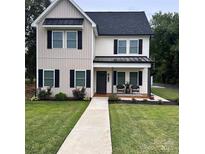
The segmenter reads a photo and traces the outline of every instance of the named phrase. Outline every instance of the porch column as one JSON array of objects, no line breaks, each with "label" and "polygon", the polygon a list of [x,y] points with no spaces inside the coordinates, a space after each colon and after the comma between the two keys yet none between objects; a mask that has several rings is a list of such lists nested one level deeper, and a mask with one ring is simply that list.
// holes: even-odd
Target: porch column
[{"label": "porch column", "polygon": [[[112,93],[113,95],[113,85],[114,79],[113,68],[111,68],[112,76],[112,82],[111,87]],[[110,81],[111,81],[111,80],[110,79]]]},{"label": "porch column", "polygon": [[148,68],[148,85],[147,83],[148,87],[147,86],[148,93],[148,97],[152,96],[151,95],[151,76],[150,72],[151,68]]}]

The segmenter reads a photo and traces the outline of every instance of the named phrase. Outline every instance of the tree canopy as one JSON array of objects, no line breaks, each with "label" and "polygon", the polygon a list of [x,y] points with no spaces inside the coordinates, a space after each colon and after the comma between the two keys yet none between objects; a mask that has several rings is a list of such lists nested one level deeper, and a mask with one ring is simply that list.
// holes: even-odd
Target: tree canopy
[{"label": "tree canopy", "polygon": [[154,75],[154,81],[156,82],[172,84],[178,84],[179,80],[179,17],[178,13],[164,13],[158,12],[153,15],[151,21],[151,26],[154,33],[154,35],[151,40],[151,46],[150,50],[151,54],[151,58],[155,61],[153,73]]},{"label": "tree canopy", "polygon": [[32,81],[35,77],[36,73],[36,32],[35,28],[31,27],[32,22],[49,6],[50,2],[50,0],[26,0],[25,3],[25,51],[26,49],[25,54],[26,74],[26,78],[28,78]]}]

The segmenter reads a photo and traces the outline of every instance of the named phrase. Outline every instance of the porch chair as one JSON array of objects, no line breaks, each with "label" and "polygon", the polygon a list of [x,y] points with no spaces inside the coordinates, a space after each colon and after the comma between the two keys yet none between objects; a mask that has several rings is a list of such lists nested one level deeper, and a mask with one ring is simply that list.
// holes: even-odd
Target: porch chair
[{"label": "porch chair", "polygon": [[139,86],[137,85],[130,85],[130,89],[131,93],[139,93]]},{"label": "porch chair", "polygon": [[126,89],[125,85],[120,84],[116,86],[117,90],[117,93],[125,93]]}]

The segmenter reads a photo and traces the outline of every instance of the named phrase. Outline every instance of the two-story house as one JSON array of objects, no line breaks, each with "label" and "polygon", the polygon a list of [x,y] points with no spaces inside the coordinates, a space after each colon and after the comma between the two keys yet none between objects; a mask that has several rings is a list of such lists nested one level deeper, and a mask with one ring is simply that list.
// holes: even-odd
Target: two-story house
[{"label": "two-story house", "polygon": [[72,0],[56,0],[33,22],[32,26],[36,27],[37,39],[37,88],[52,86],[52,90],[53,94],[64,92],[70,97],[72,97],[72,90],[78,87],[86,87],[87,98],[99,93],[116,93],[117,91],[116,86],[128,82],[133,85],[139,85],[139,93],[149,96],[150,94],[150,70],[152,61],[149,57],[150,55],[149,51],[150,37],[152,33],[149,23],[144,12],[85,12]]}]

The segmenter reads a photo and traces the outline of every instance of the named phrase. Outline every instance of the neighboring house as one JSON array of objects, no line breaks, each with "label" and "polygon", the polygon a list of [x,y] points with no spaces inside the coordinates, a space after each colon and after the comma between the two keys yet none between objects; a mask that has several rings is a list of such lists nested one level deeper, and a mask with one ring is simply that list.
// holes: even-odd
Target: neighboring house
[{"label": "neighboring house", "polygon": [[85,12],[72,0],[56,0],[35,20],[32,26],[36,27],[37,37],[37,88],[52,86],[53,95],[60,92],[66,93],[70,98],[72,96],[72,90],[78,87],[86,87],[87,97],[92,97],[96,93],[116,93],[116,85],[123,84],[127,82],[139,85],[140,94],[150,95],[150,70],[152,61],[149,57],[150,55],[149,51],[150,37],[152,33],[149,23],[144,12]]}]

